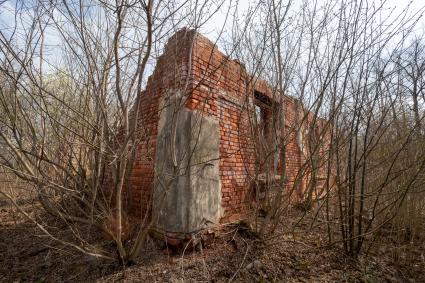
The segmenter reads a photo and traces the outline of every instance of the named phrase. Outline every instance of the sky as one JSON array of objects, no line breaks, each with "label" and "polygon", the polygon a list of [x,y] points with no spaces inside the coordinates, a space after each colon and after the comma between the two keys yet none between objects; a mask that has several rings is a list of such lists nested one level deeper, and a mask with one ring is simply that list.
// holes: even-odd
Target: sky
[{"label": "sky", "polygon": [[[201,32],[202,33],[212,40],[216,40],[223,24],[229,30],[233,22],[228,19],[225,25],[227,8],[230,4],[234,8],[237,4],[237,16],[242,19],[250,6],[254,5],[256,1],[238,0],[240,1],[228,0],[224,0],[225,3],[221,9],[202,27]],[[0,1],[0,30],[6,37],[11,34],[15,25],[15,18],[16,14],[15,7],[16,2],[13,0]],[[60,61],[60,47],[62,40],[57,31],[48,29],[45,33],[45,43],[47,47],[45,56],[54,64]],[[394,9],[394,14],[399,13],[410,4],[410,9],[412,12],[421,10],[425,4],[425,0],[414,0],[410,1],[404,0],[388,0],[384,2],[388,12]],[[24,33],[25,25],[30,25],[29,14],[30,12],[25,12],[17,17],[23,22],[18,21],[16,33]],[[416,28],[416,32],[421,33],[425,32],[425,17],[422,17]],[[293,5],[291,6],[295,9],[301,5],[302,0],[293,0]],[[368,2],[378,5],[382,1],[378,0]],[[317,0],[319,5],[327,0]],[[29,0],[24,3],[28,4],[35,0]],[[395,19],[395,15],[391,17]]]},{"label": "sky", "polygon": [[[395,14],[400,13],[403,9],[407,9],[408,5],[411,11],[420,11],[424,12],[425,0],[385,0],[384,2],[384,6],[388,12],[394,10],[393,14],[392,19],[396,19]],[[202,31],[208,35],[212,37],[216,36],[218,27],[225,22],[225,13],[226,9],[222,9],[222,11],[216,14],[205,26]],[[246,0],[241,0],[237,2],[238,10],[238,14],[241,18],[246,12],[250,6],[254,5],[258,1]],[[417,31],[425,30],[425,14],[419,22],[416,28]],[[292,8],[297,9],[302,4],[302,0],[292,0]],[[381,4],[383,1],[381,0],[370,0],[367,2],[377,5]],[[326,2],[328,0],[317,0],[318,6],[322,3]],[[233,5],[235,5],[235,1],[233,1]],[[228,5],[228,2],[225,3]]]}]

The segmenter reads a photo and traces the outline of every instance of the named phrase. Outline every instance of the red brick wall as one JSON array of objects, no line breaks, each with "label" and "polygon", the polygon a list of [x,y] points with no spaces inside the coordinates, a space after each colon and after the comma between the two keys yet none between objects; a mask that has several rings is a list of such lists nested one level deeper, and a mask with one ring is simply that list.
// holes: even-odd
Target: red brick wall
[{"label": "red brick wall", "polygon": [[[161,111],[160,105],[161,99],[165,96],[172,90],[178,90],[190,92],[190,88],[185,89],[186,83],[188,79],[188,65],[194,33],[193,31],[183,29],[171,37],[168,41],[162,55],[157,58],[155,69],[153,73],[149,78],[144,92],[141,97],[136,135],[137,139],[137,152],[135,161],[130,178],[130,185],[128,189],[131,193],[131,197],[127,199],[126,206],[130,213],[136,216],[144,216],[150,209],[154,176],[154,165],[159,116]],[[105,188],[111,190],[113,183],[111,169],[107,168]]]},{"label": "red brick wall", "polygon": [[219,167],[221,183],[223,217],[223,221],[240,219],[249,207],[249,192],[250,182],[248,172],[253,172],[252,145],[247,138],[249,131],[247,104],[247,88],[246,83],[248,78],[242,66],[237,62],[229,59],[217,49],[211,41],[202,36],[198,36],[194,45],[192,59],[193,93],[188,105],[189,107],[202,110],[208,115],[214,116],[219,120],[220,130],[220,158]]},{"label": "red brick wall", "polygon": [[[140,140],[136,162],[131,178],[131,190],[133,198],[132,211],[139,215],[144,215],[149,207],[154,175],[155,148],[160,108],[160,98],[167,94],[169,90],[183,89],[187,95],[186,107],[203,113],[219,120],[220,128],[220,160],[219,167],[221,183],[223,216],[221,222],[237,220],[245,216],[249,209],[252,202],[252,180],[255,170],[254,148],[248,113],[252,113],[252,102],[254,90],[273,98],[272,89],[263,81],[250,82],[250,78],[241,64],[235,60],[231,60],[217,49],[213,43],[203,36],[187,30],[182,30],[174,35],[168,42],[163,55],[159,57],[154,74],[150,77],[141,101],[138,134]],[[289,180],[288,187],[292,187],[295,178],[305,160],[297,140],[297,127],[299,120],[304,116],[300,102],[292,98],[285,96],[285,133],[287,142],[286,159],[286,170]],[[301,186],[295,193],[295,197],[301,199],[307,180],[303,180]],[[188,71],[190,74],[188,85],[186,80]]]},{"label": "red brick wall", "polygon": [[[255,90],[273,99],[273,92],[265,81],[251,81],[243,66],[238,62],[230,59],[218,50],[212,42],[199,34],[193,46],[192,63],[193,93],[187,104],[190,109],[197,109],[218,119],[220,124],[220,171],[222,198],[222,206],[224,210],[222,222],[236,220],[246,215],[252,201],[252,179],[255,174],[255,164],[253,140],[251,135],[248,114],[252,109],[252,97]],[[286,154],[286,172],[288,179],[287,191],[291,190],[302,165],[307,161],[302,153],[297,138],[299,123],[307,112],[307,120],[311,121],[313,116],[308,111],[304,111],[299,101],[290,97],[285,97],[284,102]],[[298,200],[302,199],[309,176],[305,176],[290,198]]]}]

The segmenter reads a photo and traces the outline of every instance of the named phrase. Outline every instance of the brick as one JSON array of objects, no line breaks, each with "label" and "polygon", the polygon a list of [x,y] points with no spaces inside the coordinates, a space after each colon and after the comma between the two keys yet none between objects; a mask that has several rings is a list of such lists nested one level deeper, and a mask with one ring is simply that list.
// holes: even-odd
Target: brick
[{"label": "brick", "polygon": [[[259,92],[273,102],[273,94],[272,89],[266,81],[258,80],[248,85],[251,78],[241,63],[231,60],[217,49],[211,41],[191,30],[183,29],[170,38],[163,53],[158,59],[155,70],[148,80],[147,85],[140,102],[140,110],[138,135],[140,140],[136,163],[131,176],[132,186],[131,194],[140,207],[133,207],[133,213],[139,216],[149,212],[154,176],[154,166],[156,141],[158,130],[159,105],[161,98],[168,94],[168,90],[174,90],[185,87],[186,79],[190,79],[189,89],[185,89],[189,95],[185,105],[189,109],[199,111],[218,120],[220,127],[220,159],[219,166],[221,182],[222,204],[224,214],[221,222],[242,219],[249,210],[251,200],[251,177],[255,175],[255,142],[251,135],[247,105],[246,101],[253,101],[254,92]],[[280,162],[278,170],[285,166],[289,178],[289,184],[293,183],[305,159],[297,140],[296,129],[296,120],[301,114],[300,101],[285,95],[283,107],[286,120],[285,130],[288,140],[286,152],[287,160],[285,165]],[[103,185],[107,191],[111,189],[112,183],[111,169],[107,173],[108,184]],[[270,120],[271,114],[270,110],[265,110],[264,115]],[[302,185],[297,193],[301,196],[305,188]],[[310,112],[306,120],[311,120],[315,117]],[[305,176],[302,183],[306,184],[309,180]],[[188,78],[188,69],[192,70]],[[253,112],[250,117],[256,117]],[[216,69],[220,63],[221,67]]]}]

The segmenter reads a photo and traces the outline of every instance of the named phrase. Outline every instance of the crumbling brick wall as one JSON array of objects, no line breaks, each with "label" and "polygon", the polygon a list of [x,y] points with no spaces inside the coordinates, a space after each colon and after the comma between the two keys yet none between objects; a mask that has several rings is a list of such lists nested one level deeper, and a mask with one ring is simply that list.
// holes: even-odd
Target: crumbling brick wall
[{"label": "crumbling brick wall", "polygon": [[[138,138],[136,162],[130,178],[131,212],[137,215],[145,215],[149,210],[154,183],[155,153],[158,131],[158,120],[164,103],[160,103],[169,95],[178,91],[183,92],[186,98],[185,105],[187,109],[200,112],[219,121],[219,172],[221,184],[221,198],[222,213],[220,222],[225,222],[238,220],[246,216],[252,203],[252,185],[255,168],[254,144],[250,122],[252,115],[253,93],[257,92],[273,99],[273,92],[266,82],[253,80],[238,61],[230,59],[217,49],[217,46],[205,37],[191,30],[183,29],[175,34],[166,45],[163,55],[158,58],[155,71],[149,79],[141,100],[137,134]],[[285,132],[286,138],[286,162],[285,166],[288,179],[288,187],[292,187],[306,157],[300,144],[297,126],[306,113],[308,121],[314,119],[310,113],[304,111],[299,101],[290,97],[284,97]],[[301,199],[309,176],[303,178],[295,193],[296,198]]]},{"label": "crumbling brick wall", "polygon": [[[153,181],[154,183],[154,164],[158,131],[158,126],[159,116],[162,110],[160,104],[163,97],[172,89],[183,89],[188,79],[188,66],[191,50],[191,45],[194,34],[182,29],[182,32],[177,33],[168,40],[162,55],[158,57],[155,69],[153,73],[148,79],[145,89],[142,94],[139,107],[138,125],[136,132],[136,143],[137,151],[129,182],[129,186],[126,190],[126,207],[129,212],[135,216],[143,216],[147,214],[151,208]],[[113,192],[113,174],[111,168],[107,168],[104,184],[104,189]],[[134,115],[130,113],[130,119],[134,119]]]},{"label": "crumbling brick wall", "polygon": [[[193,92],[187,106],[192,109],[197,109],[217,118],[220,124],[220,169],[223,215],[221,222],[236,220],[243,218],[249,210],[252,200],[252,184],[255,173],[254,146],[249,122],[252,117],[252,96],[254,92],[260,92],[273,100],[273,92],[269,85],[263,80],[253,80],[246,72],[244,66],[235,60],[231,60],[217,49],[215,45],[205,37],[198,35],[193,47],[192,66]],[[306,161],[306,157],[301,148],[298,134],[301,119],[312,121],[314,115],[303,108],[298,100],[284,95],[285,132],[284,132],[286,147],[286,174],[288,179],[287,190],[291,190],[302,166]],[[308,173],[301,180],[300,184],[296,188],[291,197],[297,201],[302,199],[307,185]],[[320,167],[320,176],[325,173],[324,167]]]}]

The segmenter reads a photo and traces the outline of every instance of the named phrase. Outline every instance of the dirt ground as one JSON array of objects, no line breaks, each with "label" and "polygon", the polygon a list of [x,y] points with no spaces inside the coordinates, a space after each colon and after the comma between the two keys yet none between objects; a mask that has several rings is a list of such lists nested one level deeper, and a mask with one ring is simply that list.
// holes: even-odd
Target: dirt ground
[{"label": "dirt ground", "polygon": [[[283,228],[277,232],[280,236],[260,247],[243,229],[233,226],[214,239],[206,246],[196,251],[187,251],[183,254],[170,255],[151,240],[135,265],[128,267],[125,271],[115,263],[105,262],[69,249],[47,238],[30,222],[15,213],[13,209],[4,202],[0,204],[0,282],[230,282],[404,282],[425,282],[425,270],[424,245],[418,247],[408,261],[401,258],[395,263],[390,254],[381,249],[367,256],[363,256],[356,260],[352,260],[345,256],[339,246],[325,247],[326,235],[324,227],[318,226],[311,229],[307,216],[300,224],[293,234]],[[301,212],[294,209],[286,217],[285,227],[290,227],[300,218]],[[38,211],[29,203],[24,205],[27,212],[34,216]],[[69,230],[58,231],[64,238]]]}]

